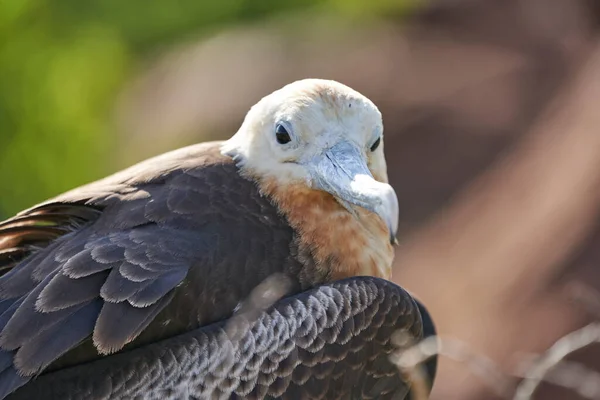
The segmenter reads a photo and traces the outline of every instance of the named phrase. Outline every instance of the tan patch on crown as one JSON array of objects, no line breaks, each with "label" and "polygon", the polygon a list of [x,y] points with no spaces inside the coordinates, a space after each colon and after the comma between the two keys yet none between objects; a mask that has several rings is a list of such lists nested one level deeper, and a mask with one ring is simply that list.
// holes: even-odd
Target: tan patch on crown
[{"label": "tan patch on crown", "polygon": [[352,215],[328,193],[311,189],[302,184],[279,185],[273,179],[258,183],[262,191],[270,196],[286,216],[290,224],[299,234],[300,245],[309,248],[318,267],[326,269],[331,280],[335,280],[355,276],[373,276],[387,279],[391,278],[391,266],[395,252],[389,241],[389,233],[383,221],[375,214],[361,208],[356,208],[358,218]]}]

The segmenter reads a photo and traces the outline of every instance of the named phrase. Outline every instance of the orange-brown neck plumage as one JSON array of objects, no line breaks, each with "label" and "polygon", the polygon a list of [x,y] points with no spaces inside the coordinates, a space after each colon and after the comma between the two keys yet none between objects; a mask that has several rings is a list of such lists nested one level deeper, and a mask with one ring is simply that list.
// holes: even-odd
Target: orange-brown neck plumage
[{"label": "orange-brown neck plumage", "polygon": [[375,213],[356,207],[357,217],[352,215],[327,192],[312,189],[300,184],[281,185],[272,180],[264,180],[258,184],[261,191],[271,197],[281,211],[287,218],[290,224],[299,234],[299,246],[309,249],[318,267],[327,270],[328,276],[333,280],[354,276],[367,275],[389,279],[391,275],[391,266],[395,252],[389,241],[389,233],[383,222]]}]

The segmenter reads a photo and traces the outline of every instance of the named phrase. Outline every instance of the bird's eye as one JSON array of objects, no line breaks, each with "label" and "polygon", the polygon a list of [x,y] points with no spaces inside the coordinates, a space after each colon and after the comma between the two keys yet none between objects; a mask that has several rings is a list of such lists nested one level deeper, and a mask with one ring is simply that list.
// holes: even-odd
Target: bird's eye
[{"label": "bird's eye", "polygon": [[282,124],[278,124],[276,127],[276,138],[278,143],[283,144],[289,143],[291,140],[290,136],[287,130]]},{"label": "bird's eye", "polygon": [[381,137],[379,137],[372,145],[370,148],[370,151],[373,152],[379,147],[381,141]]}]

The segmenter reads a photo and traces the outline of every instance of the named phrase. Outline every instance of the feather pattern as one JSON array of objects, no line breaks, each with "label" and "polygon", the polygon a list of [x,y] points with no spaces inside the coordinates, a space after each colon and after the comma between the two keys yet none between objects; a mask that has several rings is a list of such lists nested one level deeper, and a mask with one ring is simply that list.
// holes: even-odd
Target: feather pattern
[{"label": "feather pattern", "polygon": [[[405,399],[411,387],[401,377],[388,357],[394,349],[391,338],[395,330],[403,330],[416,340],[423,338],[423,326],[417,305],[408,293],[394,284],[378,278],[356,277],[321,286],[281,300],[258,316],[237,341],[227,335],[229,321],[212,324],[173,338],[157,342],[125,354],[112,356],[83,366],[59,371],[40,377],[11,396],[11,400],[35,398],[74,400],[85,394],[86,398],[108,398],[171,399],[194,398],[235,399],[250,398],[287,399]],[[305,326],[314,327],[315,334],[307,339]],[[324,343],[315,344],[316,339],[328,337]],[[338,357],[340,348],[344,349],[345,357]],[[347,335],[351,337],[349,346],[345,340]],[[353,307],[359,301],[362,307]],[[373,315],[382,316],[375,321]]]}]

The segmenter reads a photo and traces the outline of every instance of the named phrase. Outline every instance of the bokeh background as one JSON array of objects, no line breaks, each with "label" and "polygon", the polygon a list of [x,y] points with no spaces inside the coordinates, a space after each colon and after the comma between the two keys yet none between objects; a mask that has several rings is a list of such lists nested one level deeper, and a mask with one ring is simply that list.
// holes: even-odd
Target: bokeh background
[{"label": "bokeh background", "polygon": [[[401,223],[393,279],[422,299],[431,311],[442,336],[466,342],[471,352],[490,359],[492,367],[468,365],[455,357],[442,357],[432,399],[482,399],[511,398],[524,362],[532,354],[544,352],[556,339],[596,319],[600,312],[600,36],[600,8],[596,0],[285,0],[187,0],[154,2],[138,0],[4,0],[0,2],[0,218],[5,218],[35,203],[159,153],[199,141],[228,138],[236,130],[248,108],[261,97],[293,80],[309,77],[336,79],[362,92],[380,107],[384,118],[389,175],[400,199]],[[575,391],[544,383],[533,399],[600,398],[600,379],[579,370],[562,380]],[[591,346],[571,357],[580,366],[600,369],[600,349]]]}]

